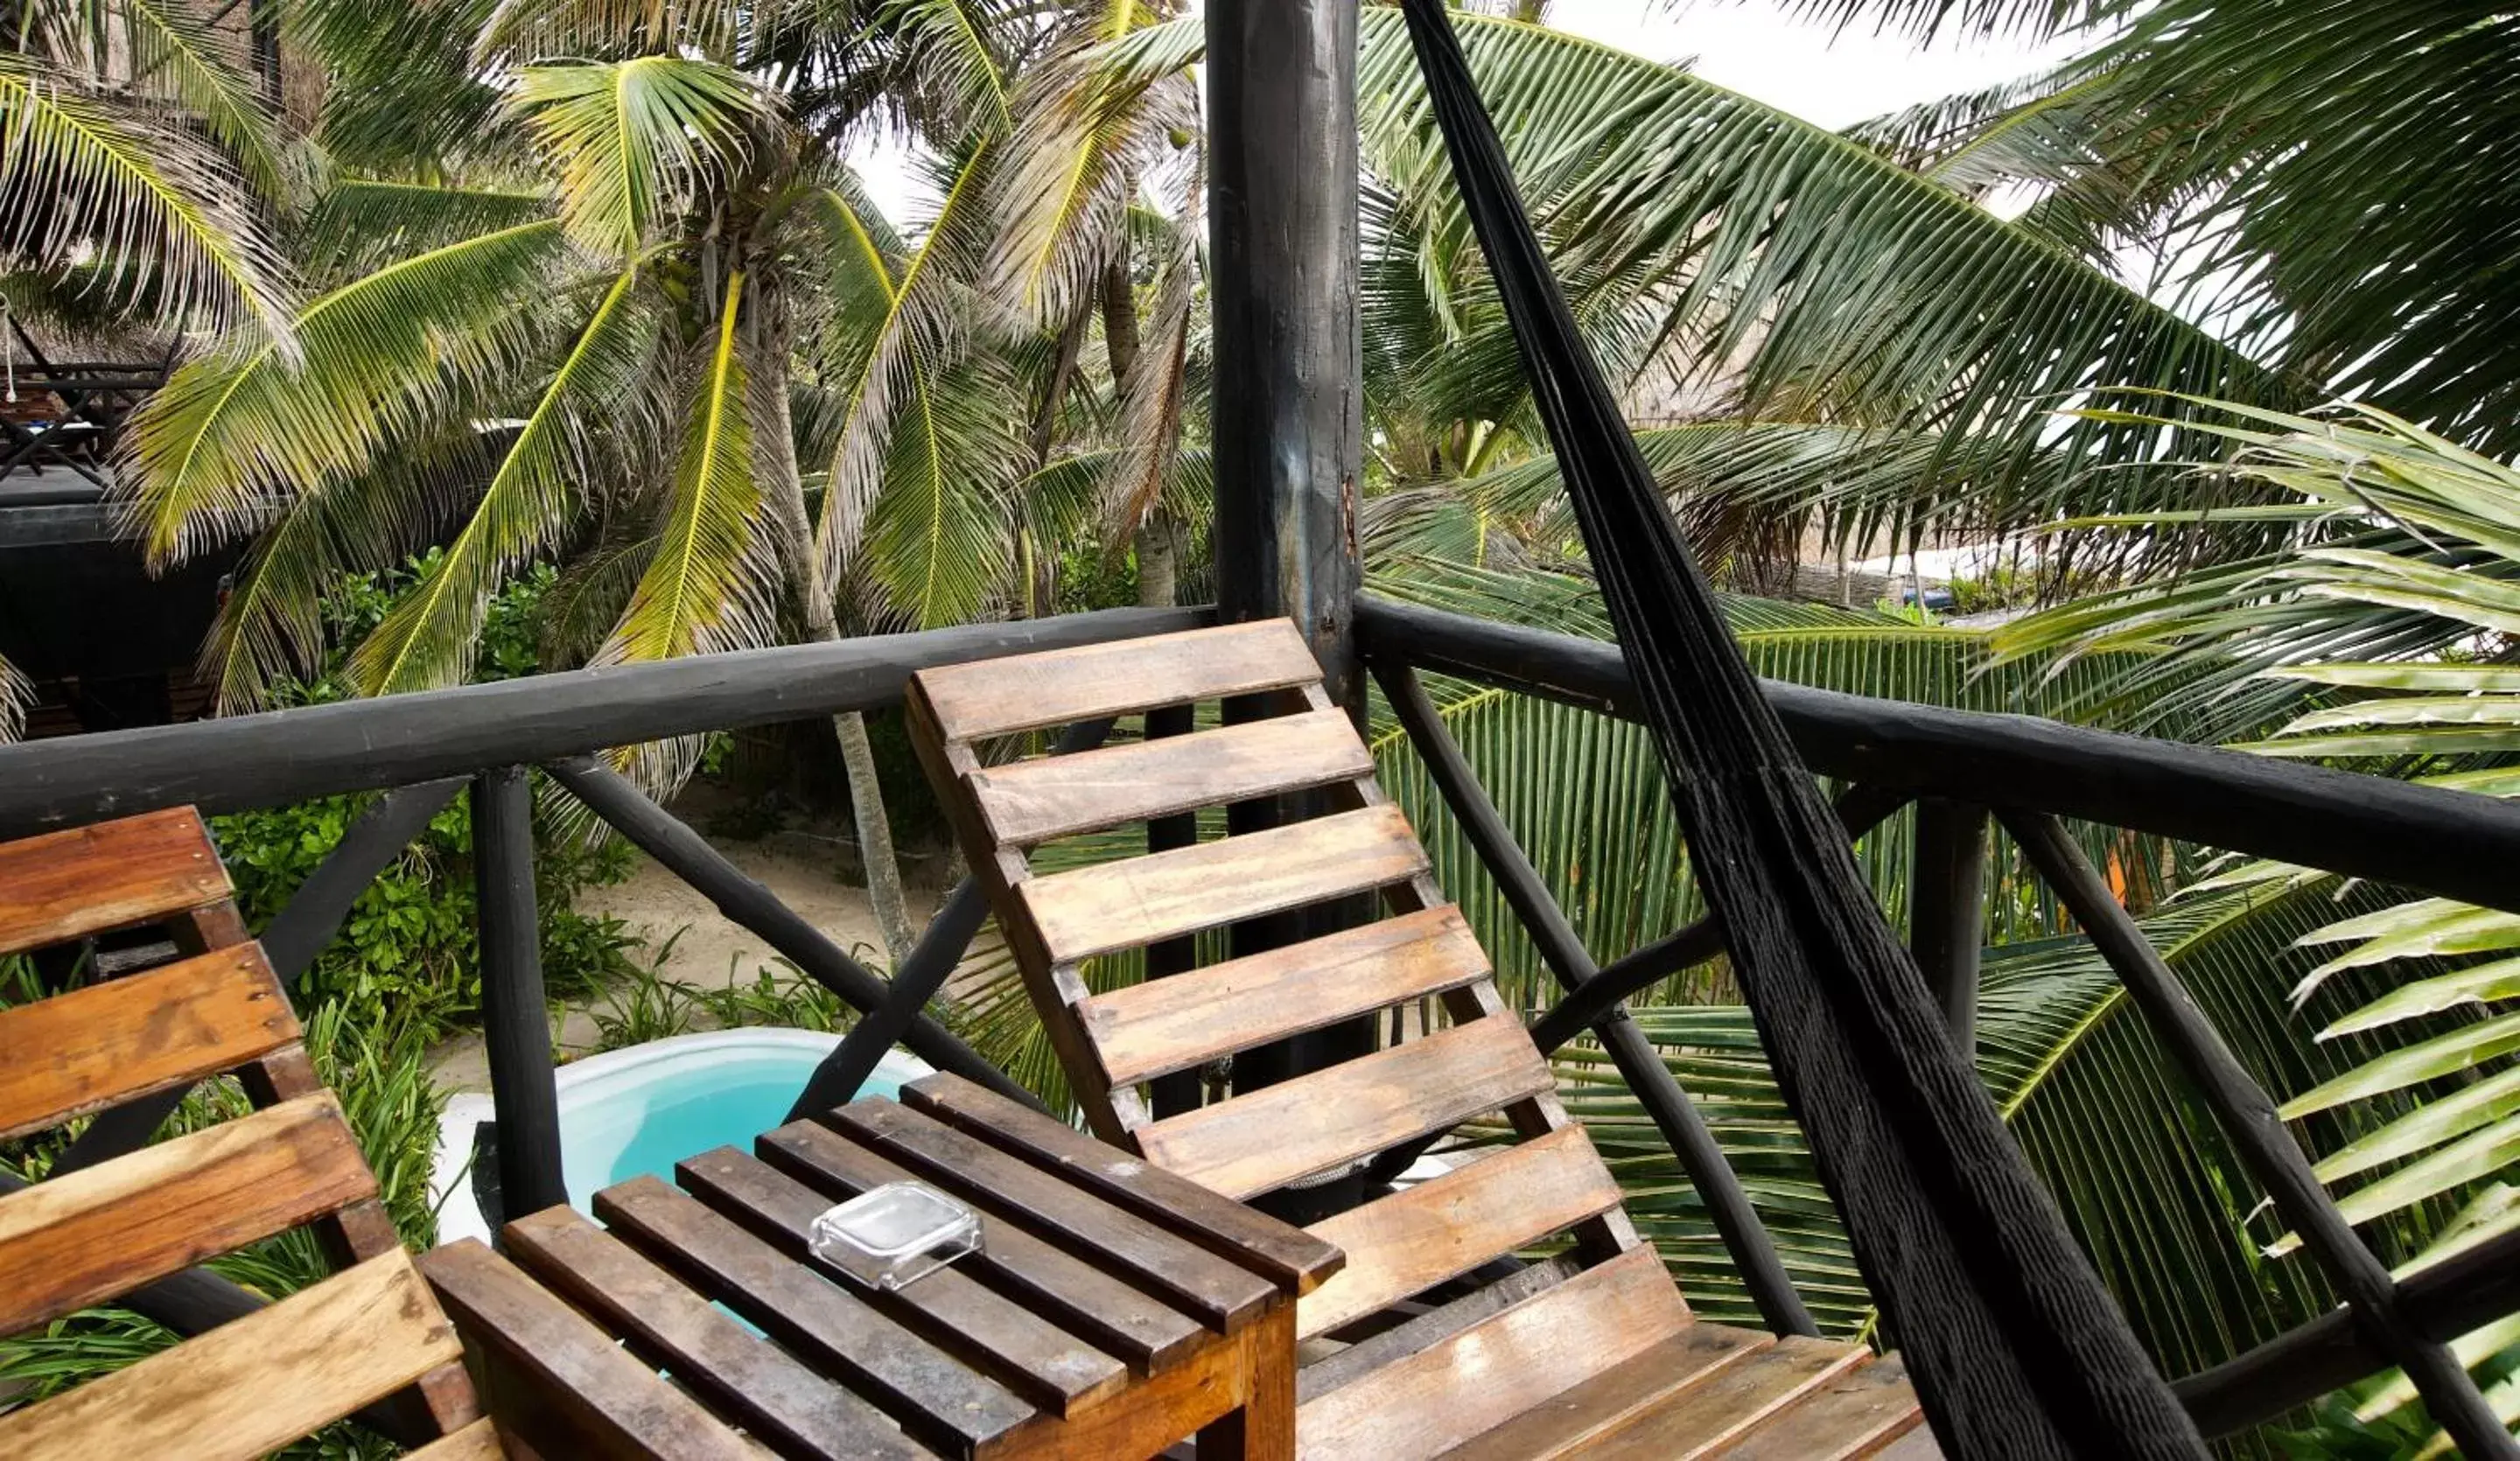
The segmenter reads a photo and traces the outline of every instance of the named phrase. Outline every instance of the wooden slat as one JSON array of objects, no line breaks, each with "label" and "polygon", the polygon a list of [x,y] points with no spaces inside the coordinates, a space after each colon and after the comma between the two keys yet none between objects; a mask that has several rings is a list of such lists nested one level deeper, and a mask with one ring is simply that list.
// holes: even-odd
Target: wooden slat
[{"label": "wooden slat", "polygon": [[710,1401],[714,1410],[782,1453],[815,1457],[843,1456],[871,1461],[916,1461],[935,1453],[914,1443],[877,1407],[824,1378],[785,1351],[753,1336],[663,1270],[570,1208],[557,1207],[510,1222],[504,1230],[514,1261],[574,1306],[624,1337],[634,1352],[665,1369]]},{"label": "wooden slat", "polygon": [[[1122,1362],[1072,1338],[962,1271],[960,1262],[892,1293],[857,1290],[870,1302],[933,1344],[967,1360],[1032,1402],[1062,1415],[1081,1409],[1121,1390],[1129,1375]],[[806,1239],[813,1218],[833,1204],[832,1198],[729,1146],[678,1163],[677,1181],[703,1202],[795,1259],[808,1259]]]},{"label": "wooden slat", "polygon": [[198,816],[190,808],[165,810],[89,826],[0,844],[0,955],[36,949],[134,924],[163,919],[229,897],[233,888]]},{"label": "wooden slat", "polygon": [[1509,1306],[1536,1296],[1586,1271],[1580,1255],[1569,1251],[1509,1272],[1494,1281],[1306,1365],[1297,1373],[1298,1399],[1308,1402],[1360,1380],[1400,1359],[1445,1342]]},{"label": "wooden slat", "polygon": [[1688,1322],[1687,1310],[1651,1247],[1640,1247],[1300,1407],[1297,1455],[1325,1460],[1357,1457],[1398,1461],[1433,1456],[1498,1426],[1517,1413],[1671,1336]]},{"label": "wooden slat", "polygon": [[1264,796],[1317,787],[1373,773],[1373,760],[1343,710],[1332,708],[1238,724],[1170,738],[1134,742],[1070,755],[1046,757],[974,772],[966,780],[985,825],[999,845],[1027,846],[1070,834]]},{"label": "wooden slat", "polygon": [[1071,961],[1402,882],[1428,868],[1427,858],[1398,807],[1385,804],[1116,863],[1030,879],[1013,889],[1054,961]]},{"label": "wooden slat", "polygon": [[1521,1026],[1506,1016],[1490,1016],[1143,1128],[1136,1133],[1148,1160],[1234,1197],[1245,1198],[1404,1140],[1448,1129],[1467,1119],[1552,1088],[1553,1079]]},{"label": "wooden slat", "polygon": [[1041,1166],[1214,1252],[1246,1263],[1273,1280],[1306,1294],[1341,1268],[1345,1257],[1333,1246],[1191,1180],[1155,1167],[960,1077],[939,1073],[914,1082],[901,1092],[904,1104]]},{"label": "wooden slat", "polygon": [[927,669],[913,678],[946,738],[963,741],[1137,712],[1162,705],[1213,699],[1289,687],[1319,681],[1321,670],[1289,621],[1278,619]]},{"label": "wooden slat", "polygon": [[1315,1224],[1311,1231],[1349,1254],[1344,1271],[1299,1305],[1298,1336],[1309,1340],[1618,1205],[1622,1194],[1580,1126],[1569,1126]]},{"label": "wooden slat", "polygon": [[1717,1454],[1759,1424],[1862,1364],[1869,1353],[1861,1347],[1802,1337],[1787,1337],[1677,1396],[1672,1403],[1649,1410],[1594,1443],[1583,1454],[1605,1461],[1675,1461]]},{"label": "wooden slat", "polygon": [[1547,1398],[1447,1453],[1444,1461],[1552,1461],[1559,1457],[1587,1455],[1590,1444],[1650,1409],[1688,1403],[1687,1393],[1732,1365],[1751,1362],[1774,1342],[1768,1334],[1695,1322],[1629,1359]]},{"label": "wooden slat", "polygon": [[735,1223],[650,1175],[598,1192],[594,1210],[614,1233],[786,1346],[878,1402],[924,1445],[958,1455],[985,1458],[1005,1451],[1009,1438],[1040,1413],[1002,1387],[955,1360],[835,1284],[818,1278]]},{"label": "wooden slat", "polygon": [[505,1461],[507,1453],[492,1420],[483,1418],[417,1450],[406,1453],[405,1461]]},{"label": "wooden slat", "polygon": [[[982,1250],[957,1262],[959,1269],[1144,1372],[1161,1371],[1185,1356],[1202,1338],[1200,1322],[1114,1276],[1055,1248],[999,1214],[982,1209]],[[801,1121],[766,1133],[756,1144],[761,1157],[835,1203],[887,1183],[914,1180],[916,1175],[854,1137]]]},{"label": "wooden slat", "polygon": [[1490,965],[1457,908],[1445,905],[1096,996],[1079,1005],[1079,1015],[1112,1085],[1131,1085],[1388,1006],[1470,984],[1490,973]]},{"label": "wooden slat", "polygon": [[1721,1453],[1730,1461],[1834,1461],[1874,1455],[1922,1425],[1922,1412],[1899,1360],[1891,1356],[1867,1363],[1850,1373],[1839,1374],[1802,1396],[1797,1402],[1752,1429],[1738,1443]]},{"label": "wooden slat", "polygon": [[418,1264],[458,1324],[468,1347],[479,1353],[487,1407],[509,1429],[545,1456],[654,1456],[686,1461],[759,1461],[765,1454],[617,1345],[614,1340],[476,1240],[467,1239],[425,1254]]},{"label": "wooden slat", "polygon": [[461,1346],[407,1257],[397,1249],[176,1347],[50,1399],[0,1417],[0,1454],[26,1461],[93,1461],[100,1457],[183,1457],[197,1461],[257,1457],[383,1396],[461,1354]]},{"label": "wooden slat", "polygon": [[0,1336],[85,1307],[372,1195],[378,1190],[332,1095],[325,1092],[292,1101],[0,1197]]},{"label": "wooden slat", "polygon": [[1235,1332],[1276,1299],[1276,1287],[1267,1280],[1026,1163],[890,1100],[864,1100],[824,1115],[824,1122],[914,1169],[920,1176],[985,1211],[1006,1216],[1047,1242],[1194,1315],[1218,1332]]},{"label": "wooden slat", "polygon": [[242,945],[0,1012],[0,1139],[50,1127],[132,1097],[187,1085],[242,1064],[298,1039],[299,1026],[258,947]]}]

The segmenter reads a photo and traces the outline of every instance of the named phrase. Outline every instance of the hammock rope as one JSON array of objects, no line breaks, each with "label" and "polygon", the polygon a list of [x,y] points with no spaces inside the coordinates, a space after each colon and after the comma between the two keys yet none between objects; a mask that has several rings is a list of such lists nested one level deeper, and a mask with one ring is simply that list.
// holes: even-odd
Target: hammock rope
[{"label": "hammock rope", "polygon": [[1833,818],[1735,644],[1548,265],[1441,0],[1401,1],[1457,184],[1501,294],[1708,901],[1729,932],[1732,962],[1790,1110],[1804,1130],[1945,1453],[1973,1461],[2031,1457],[2202,1458],[2203,1440],[2138,1344],[1949,1035],[1921,976],[1881,916]]}]

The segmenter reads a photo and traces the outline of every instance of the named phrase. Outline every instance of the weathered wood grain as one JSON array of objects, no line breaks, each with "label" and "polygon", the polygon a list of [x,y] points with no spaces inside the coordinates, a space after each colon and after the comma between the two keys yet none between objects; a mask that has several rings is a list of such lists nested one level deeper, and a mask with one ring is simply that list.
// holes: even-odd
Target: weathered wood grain
[{"label": "weathered wood grain", "polygon": [[822,1279],[734,1222],[651,1175],[598,1192],[594,1210],[613,1233],[771,1336],[784,1347],[841,1378],[894,1416],[911,1436],[936,1450],[976,1458],[1003,1454],[1014,1433],[1039,1416],[1035,1408],[922,1340],[836,1284]]},{"label": "weathered wood grain", "polygon": [[1546,1237],[1584,1218],[1620,1206],[1621,1192],[1581,1127],[1569,1126],[1317,1223],[1309,1230],[1348,1253],[1349,1262],[1339,1275],[1300,1302],[1298,1338],[1311,1339]]},{"label": "weathered wood grain", "polygon": [[[980,1210],[984,1246],[956,1264],[976,1280],[1034,1310],[1143,1372],[1159,1371],[1180,1360],[1201,1341],[1200,1322],[1124,1281],[1059,1250],[995,1212]],[[916,1179],[916,1175],[853,1137],[807,1121],[780,1128],[760,1138],[756,1146],[764,1159],[835,1203],[883,1184]]]},{"label": "weathered wood grain", "polygon": [[461,1355],[457,1338],[405,1255],[397,1249],[249,1315],[76,1389],[0,1418],[0,1453],[24,1461],[97,1461],[101,1458],[181,1456],[190,1461],[246,1461],[304,1436]]},{"label": "weathered wood grain", "polygon": [[571,1209],[559,1206],[508,1223],[505,1232],[511,1254],[519,1266],[590,1317],[624,1337],[633,1352],[664,1368],[761,1441],[786,1454],[858,1461],[915,1461],[934,1454],[910,1440],[881,1410],[820,1375],[773,1345],[765,1344],[654,1264]]},{"label": "weathered wood grain", "polygon": [[[965,1273],[956,1265],[889,1294],[861,1288],[853,1291],[934,1345],[971,1364],[1026,1399],[1061,1415],[1082,1409],[1123,1389],[1129,1373],[1122,1361],[1084,1344]],[[677,1182],[711,1207],[794,1258],[804,1258],[811,1221],[835,1200],[730,1146],[697,1156],[676,1165]],[[828,1269],[842,1283],[856,1282]]]},{"label": "weathered wood grain", "polygon": [[1694,1322],[1624,1361],[1549,1397],[1446,1454],[1446,1461],[1552,1461],[1559,1457],[1586,1455],[1594,1441],[1651,1409],[1688,1403],[1688,1393],[1732,1365],[1751,1363],[1775,1342],[1768,1334]]},{"label": "weathered wood grain", "polygon": [[822,1120],[914,1170],[922,1177],[980,1208],[1017,1221],[1025,1230],[1103,1271],[1155,1294],[1221,1332],[1234,1332],[1276,1300],[1273,1283],[1045,1172],[895,1102],[869,1099],[827,1114]]},{"label": "weathered wood grain", "polygon": [[1058,1173],[1110,1201],[1301,1293],[1309,1292],[1341,1267],[1345,1257],[1332,1245],[1193,1182],[954,1076],[939,1073],[910,1084],[902,1092],[903,1103]]},{"label": "weathered wood grain", "polygon": [[1373,773],[1372,757],[1344,712],[1335,708],[1249,722],[1181,736],[1116,745],[1075,755],[1047,757],[983,769],[967,778],[969,791],[991,835],[1002,845],[1023,847],[1072,834],[1257,797],[1312,788]]},{"label": "weathered wood grain", "polygon": [[1190,631],[1156,640],[1138,639],[927,669],[916,676],[947,738],[964,741],[1141,711],[1163,704],[1213,699],[1293,686],[1318,680],[1322,671],[1288,622],[1273,620]]},{"label": "weathered wood grain", "polygon": [[1378,1009],[1462,987],[1488,975],[1490,965],[1457,908],[1444,905],[1092,996],[1077,1010],[1112,1085],[1124,1085],[1197,1066],[1207,1061]]},{"label": "weathered wood grain", "polygon": [[229,898],[232,886],[198,815],[188,808],[170,809],[0,844],[0,954],[28,951],[130,925],[165,919]]},{"label": "weathered wood grain", "polygon": [[49,1127],[134,1097],[181,1086],[233,1068],[299,1038],[299,1027],[259,949],[243,944],[0,1012],[0,1140]]},{"label": "weathered wood grain", "polygon": [[1490,1016],[1141,1129],[1137,1135],[1148,1160],[1234,1197],[1247,1197],[1392,1144],[1455,1126],[1463,1120],[1553,1088],[1552,1077],[1520,1025],[1508,1017]]},{"label": "weathered wood grain", "polygon": [[375,1194],[377,1187],[330,1092],[295,1100],[0,1197],[0,1335],[10,1333],[111,1298]]},{"label": "weathered wood grain", "polygon": [[1721,1453],[1731,1461],[1844,1461],[1848,1458],[1873,1456],[1911,1432],[1922,1432],[1922,1411],[1896,1356],[1872,1360],[1850,1372],[1839,1373],[1804,1395],[1798,1401],[1749,1431],[1737,1443]]},{"label": "weathered wood grain", "polygon": [[1587,1448],[1585,1456],[1605,1461],[1681,1461],[1719,1454],[1757,1426],[1853,1371],[1869,1356],[1863,1347],[1794,1336],[1786,1338],[1736,1364],[1726,1367],[1702,1385],[1684,1392],[1670,1403],[1647,1410]]},{"label": "weathered wood grain", "polygon": [[1015,886],[1014,895],[1054,961],[1067,962],[1325,901],[1370,892],[1414,877],[1430,865],[1398,808],[1384,804],[1131,860],[1030,879]]},{"label": "weathered wood grain", "polygon": [[1298,1412],[1298,1456],[1323,1460],[1371,1456],[1379,1461],[1407,1461],[1435,1456],[1679,1331],[1689,1318],[1652,1248],[1642,1246],[1307,1403]]},{"label": "weathered wood grain", "polygon": [[760,1461],[767,1453],[729,1428],[585,1319],[476,1240],[468,1239],[425,1254],[418,1263],[475,1355],[488,1408],[501,1424],[546,1457],[608,1456],[673,1458],[677,1461]]},{"label": "weathered wood grain", "polygon": [[492,1420],[483,1417],[439,1439],[406,1454],[406,1461],[504,1461],[508,1454]]}]

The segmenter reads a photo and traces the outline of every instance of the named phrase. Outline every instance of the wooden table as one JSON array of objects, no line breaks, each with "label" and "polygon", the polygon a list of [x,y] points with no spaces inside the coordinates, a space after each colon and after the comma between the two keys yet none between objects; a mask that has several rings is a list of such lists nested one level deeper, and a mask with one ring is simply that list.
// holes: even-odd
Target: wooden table
[{"label": "wooden table", "polygon": [[[754,1444],[797,1458],[1015,1457],[1114,1461],[1153,1455],[1193,1435],[1201,1460],[1293,1456],[1294,1300],[1338,1270],[1339,1250],[954,1077],[937,1075],[909,1086],[901,1103],[874,1098],[763,1134],[751,1155],[729,1146],[678,1163],[675,1186],[645,1176],[597,1194],[598,1223],[560,1206],[508,1224],[504,1261],[474,1242],[438,1250],[422,1262],[455,1319],[501,1431],[549,1455],[755,1456]],[[950,1192],[983,1213],[984,1249],[893,1293],[870,1289],[810,1257],[804,1237],[815,1215],[871,1187],[908,1178]]]}]

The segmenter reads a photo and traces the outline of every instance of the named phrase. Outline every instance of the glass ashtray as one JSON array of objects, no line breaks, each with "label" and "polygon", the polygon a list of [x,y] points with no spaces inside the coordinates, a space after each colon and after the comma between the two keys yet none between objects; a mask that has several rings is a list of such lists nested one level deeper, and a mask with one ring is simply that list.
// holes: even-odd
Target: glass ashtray
[{"label": "glass ashtray", "polygon": [[923,1183],[909,1181],[880,1185],[815,1217],[809,1230],[810,1252],[869,1287],[895,1291],[982,1247],[980,1217],[967,1205]]}]

